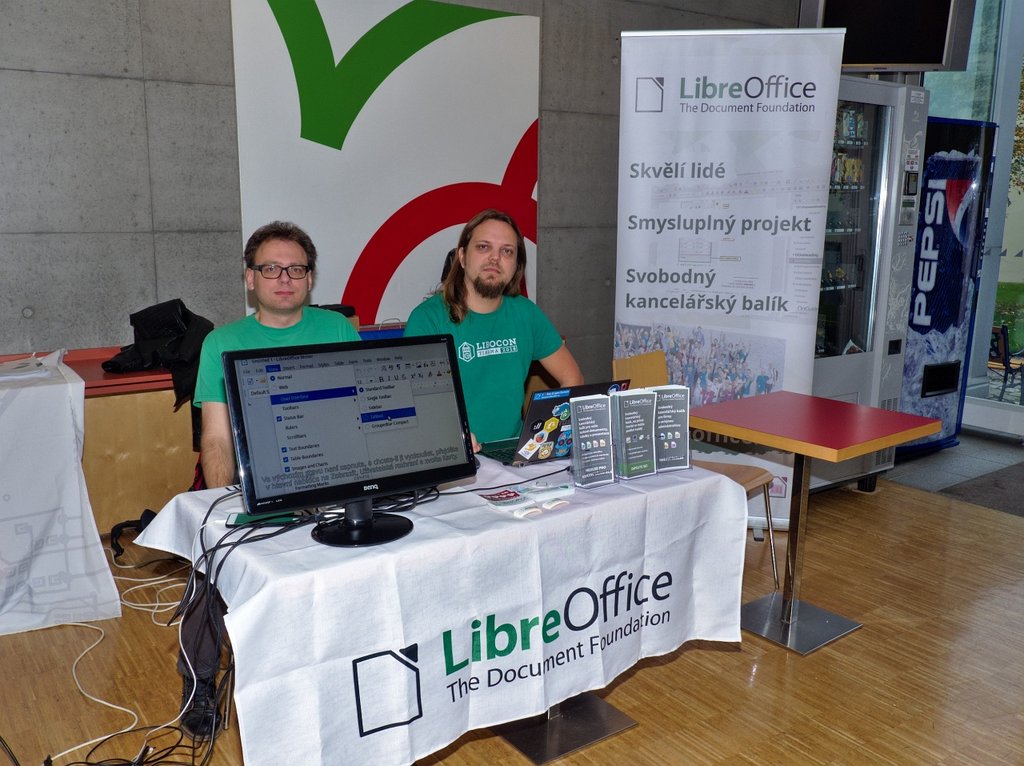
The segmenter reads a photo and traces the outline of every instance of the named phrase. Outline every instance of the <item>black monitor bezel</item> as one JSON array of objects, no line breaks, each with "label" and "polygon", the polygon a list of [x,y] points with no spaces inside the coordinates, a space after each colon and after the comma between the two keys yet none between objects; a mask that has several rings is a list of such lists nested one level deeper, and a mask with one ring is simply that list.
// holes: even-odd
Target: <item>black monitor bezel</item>
[{"label": "black monitor bezel", "polygon": [[[845,34],[842,71],[852,73],[922,72],[937,71],[963,71],[967,69],[975,10],[976,0],[950,0],[944,14],[930,21],[926,17],[934,14],[934,8],[924,0],[901,4],[875,0],[866,3],[855,0],[800,0],[798,26],[806,28],[844,28]],[[929,36],[922,31],[928,23],[933,31],[941,26],[945,34]]]},{"label": "black monitor bezel", "polygon": [[[475,476],[476,468],[468,419],[454,344],[450,335],[426,335],[306,345],[270,347],[222,352],[222,359],[231,433],[243,504],[248,514],[255,516],[325,508],[338,508],[379,497],[407,493]],[[452,375],[464,450],[464,460],[452,465],[382,477],[368,476],[352,482],[258,499],[252,472],[245,469],[250,460],[248,436],[245,432],[235,363],[240,360],[277,356],[300,355],[344,351],[385,349],[438,344],[444,345]],[[374,489],[367,489],[367,484],[375,484]]]}]

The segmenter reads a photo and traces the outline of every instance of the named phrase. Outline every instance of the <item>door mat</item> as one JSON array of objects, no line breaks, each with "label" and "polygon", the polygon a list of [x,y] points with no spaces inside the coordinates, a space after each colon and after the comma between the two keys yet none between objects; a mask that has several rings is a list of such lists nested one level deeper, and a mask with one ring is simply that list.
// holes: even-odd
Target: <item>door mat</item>
[{"label": "door mat", "polygon": [[1024,462],[982,476],[959,483],[943,489],[939,493],[953,497],[966,502],[1024,517]]}]

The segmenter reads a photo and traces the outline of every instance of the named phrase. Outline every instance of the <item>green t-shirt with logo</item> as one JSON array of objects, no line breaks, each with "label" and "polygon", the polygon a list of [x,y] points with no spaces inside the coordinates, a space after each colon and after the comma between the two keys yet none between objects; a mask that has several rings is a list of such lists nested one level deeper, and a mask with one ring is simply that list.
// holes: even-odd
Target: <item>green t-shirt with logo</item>
[{"label": "green t-shirt with logo", "polygon": [[193,402],[198,406],[205,401],[227,403],[221,355],[224,351],[242,350],[360,340],[358,333],[346,317],[337,312],[305,306],[301,320],[289,328],[273,328],[260,324],[253,315],[217,328],[210,332],[205,339],[201,350],[199,369]]},{"label": "green t-shirt with logo", "polygon": [[550,321],[534,303],[524,296],[504,297],[497,311],[481,314],[470,311],[461,323],[453,324],[440,294],[435,294],[412,311],[405,330],[406,335],[448,334],[453,336],[471,429],[479,442],[485,442],[517,436],[520,430],[524,385],[531,363],[555,353],[562,346],[562,339]]}]

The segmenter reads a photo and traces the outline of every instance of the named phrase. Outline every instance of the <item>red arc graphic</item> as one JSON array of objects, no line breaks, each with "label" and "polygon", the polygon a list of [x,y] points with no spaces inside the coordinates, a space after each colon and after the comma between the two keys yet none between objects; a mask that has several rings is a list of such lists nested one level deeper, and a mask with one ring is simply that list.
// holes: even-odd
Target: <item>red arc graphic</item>
[{"label": "red arc graphic", "polygon": [[[375,323],[385,289],[400,265],[417,246],[434,234],[449,227],[462,224],[482,209],[493,208],[505,211],[518,222],[524,238],[536,243],[537,209],[532,194],[537,182],[538,122],[534,121],[521,138],[508,163],[501,183],[463,182],[433,189],[411,200],[389,217],[372,236],[357,259],[343,293],[341,302],[355,307],[363,322]],[[437,258],[439,270],[443,254],[439,253]]]}]

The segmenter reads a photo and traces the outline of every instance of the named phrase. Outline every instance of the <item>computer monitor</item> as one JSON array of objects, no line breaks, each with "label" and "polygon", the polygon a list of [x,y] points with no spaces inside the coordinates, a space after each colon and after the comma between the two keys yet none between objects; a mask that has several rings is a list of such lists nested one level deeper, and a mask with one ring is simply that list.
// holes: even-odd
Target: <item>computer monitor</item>
[{"label": "computer monitor", "polygon": [[845,29],[842,69],[848,72],[896,72],[963,71],[967,68],[975,11],[976,0],[824,0],[799,0],[799,26],[804,27]]},{"label": "computer monitor", "polygon": [[457,362],[450,335],[396,338],[227,352],[222,355],[230,419],[244,507],[249,515],[280,514],[301,510],[345,508],[343,516],[317,524],[312,537],[328,545],[372,545],[396,539],[410,532],[413,522],[404,516],[373,512],[374,499],[419,490],[475,475],[476,467]]}]

